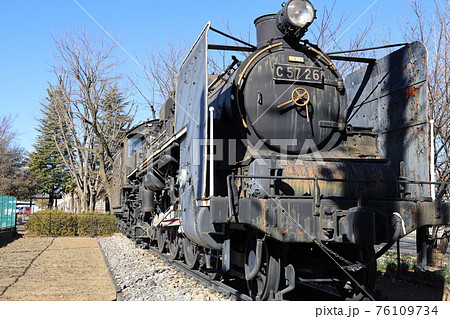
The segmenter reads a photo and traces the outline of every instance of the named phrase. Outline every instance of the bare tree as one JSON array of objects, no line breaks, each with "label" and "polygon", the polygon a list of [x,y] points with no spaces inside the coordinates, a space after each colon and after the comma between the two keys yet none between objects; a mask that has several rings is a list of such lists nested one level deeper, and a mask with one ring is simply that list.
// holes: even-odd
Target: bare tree
[{"label": "bare tree", "polygon": [[[346,35],[353,26],[349,22],[349,14],[336,15],[336,0],[331,4],[324,5],[323,9],[318,11],[319,15],[317,20],[310,28],[310,30],[306,37],[311,37],[312,41],[328,54],[330,51],[345,51],[361,49],[374,46],[376,42],[373,36],[373,28],[376,18],[372,15],[369,20],[365,20],[365,25],[356,32],[352,32],[353,36],[347,39]],[[358,63],[344,62],[335,62],[336,66],[343,76],[357,70],[362,66]],[[376,55],[372,50],[367,52],[357,52],[344,54],[348,56],[373,57]],[[348,29],[344,29],[347,25]]]},{"label": "bare tree", "polygon": [[12,128],[12,124],[13,120],[11,116],[5,116],[0,118],[0,147],[4,147],[9,144],[13,141],[17,134],[17,132],[13,131]]},{"label": "bare tree", "polygon": [[[146,71],[145,77],[151,89],[156,91],[161,104],[170,96],[174,97],[177,81],[178,72],[187,53],[187,50],[185,45],[177,43],[171,41],[167,41],[165,47],[155,47],[150,49],[147,53],[146,60],[143,64]],[[154,119],[157,117],[154,102],[150,103],[147,98],[147,102],[150,106]]]},{"label": "bare tree", "polygon": [[49,84],[48,95],[43,112],[45,116],[52,119],[57,125],[54,136],[55,146],[77,186],[77,191],[82,203],[82,210],[93,210],[97,199],[104,194],[108,200],[113,192],[111,170],[114,155],[119,147],[119,142],[130,125],[134,116],[134,108],[119,89],[120,76],[114,75],[118,65],[115,55],[115,45],[108,45],[105,39],[92,39],[83,31],[75,35],[67,31],[60,39],[54,39],[57,51],[56,59],[60,62],[53,71],[59,82],[55,85]]},{"label": "bare tree", "polygon": [[24,163],[23,159],[24,155],[24,151],[19,147],[14,144],[14,139],[17,133],[12,130],[12,116],[0,117],[0,194],[7,195],[11,195],[11,184],[14,180],[17,174],[17,171],[23,167]]},{"label": "bare tree", "polygon": [[13,118],[10,116],[2,116],[0,119],[0,194],[15,196],[21,198],[28,198],[34,194],[36,183],[35,179],[31,175],[26,166],[26,153],[24,149],[15,143],[15,139],[17,134],[12,128]]}]

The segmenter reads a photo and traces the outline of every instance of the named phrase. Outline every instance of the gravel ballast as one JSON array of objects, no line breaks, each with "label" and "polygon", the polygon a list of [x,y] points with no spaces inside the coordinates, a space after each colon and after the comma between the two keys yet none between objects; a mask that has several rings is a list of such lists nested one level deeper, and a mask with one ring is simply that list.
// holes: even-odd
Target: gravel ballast
[{"label": "gravel ballast", "polygon": [[173,267],[167,264],[154,254],[147,250],[136,248],[133,242],[122,234],[115,234],[114,236],[97,239],[102,250],[109,267],[110,272],[116,284],[120,296],[119,300],[140,301],[218,301],[229,300],[220,294],[213,291],[207,287]]}]

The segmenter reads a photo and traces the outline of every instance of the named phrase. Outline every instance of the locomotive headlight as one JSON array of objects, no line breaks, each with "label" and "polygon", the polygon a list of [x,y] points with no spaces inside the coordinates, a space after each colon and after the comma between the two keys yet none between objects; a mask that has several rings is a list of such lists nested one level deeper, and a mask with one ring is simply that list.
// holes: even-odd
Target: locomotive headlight
[{"label": "locomotive headlight", "polygon": [[310,25],[313,21],[315,17],[315,12],[314,8],[310,2],[305,0],[293,0],[288,3],[286,7],[287,7],[287,13],[288,17],[293,24],[298,27],[303,28]]},{"label": "locomotive headlight", "polygon": [[316,11],[310,1],[306,0],[289,0],[279,12],[277,16],[277,23],[278,27],[283,33],[288,34],[292,34],[296,36],[302,36],[306,31],[309,26],[313,22],[316,17]]}]

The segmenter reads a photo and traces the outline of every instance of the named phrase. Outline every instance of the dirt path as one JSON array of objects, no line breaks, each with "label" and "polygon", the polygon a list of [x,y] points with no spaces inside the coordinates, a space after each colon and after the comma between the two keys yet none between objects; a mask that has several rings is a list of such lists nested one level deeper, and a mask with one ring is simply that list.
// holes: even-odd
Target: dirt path
[{"label": "dirt path", "polygon": [[77,300],[114,300],[116,296],[114,288],[111,282],[96,239],[90,238],[38,238],[22,237],[0,247],[0,300],[24,300],[31,301],[44,300],[53,301],[58,300],[62,301]]}]

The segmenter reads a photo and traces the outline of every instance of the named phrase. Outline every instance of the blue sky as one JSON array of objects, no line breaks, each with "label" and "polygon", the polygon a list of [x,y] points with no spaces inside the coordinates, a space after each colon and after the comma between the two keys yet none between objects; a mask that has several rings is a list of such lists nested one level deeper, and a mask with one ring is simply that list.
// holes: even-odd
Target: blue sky
[{"label": "blue sky", "polygon": [[[189,45],[193,43],[206,23],[211,20],[214,27],[225,30],[224,21],[228,21],[234,36],[246,35],[254,20],[260,15],[278,12],[282,1],[272,0],[183,1],[177,0],[156,1],[152,0],[75,0],[0,0],[0,37],[1,41],[0,60],[0,116],[11,115],[15,117],[14,128],[19,134],[17,142],[28,151],[32,151],[38,123],[36,119],[40,117],[40,104],[46,96],[47,83],[55,81],[50,71],[55,62],[53,57],[54,47],[52,34],[57,36],[67,29],[75,29],[83,27],[90,33],[101,34],[101,30],[79,6],[84,7],[110,34],[114,36],[131,55],[139,60],[145,57],[145,51],[154,46],[159,46],[172,38]],[[395,25],[402,22],[407,11],[406,0],[337,0],[337,16],[342,12],[349,15],[348,28],[367,9],[375,2],[371,9],[348,31],[347,37],[364,25],[371,16],[376,16],[382,33],[386,25]],[[136,64],[124,54],[121,58],[124,62],[123,70],[133,76],[137,75],[141,72]],[[319,12],[325,4],[332,4],[331,0],[311,0]],[[141,108],[137,122],[151,116],[147,109]],[[395,34],[391,42],[402,41]]]}]

